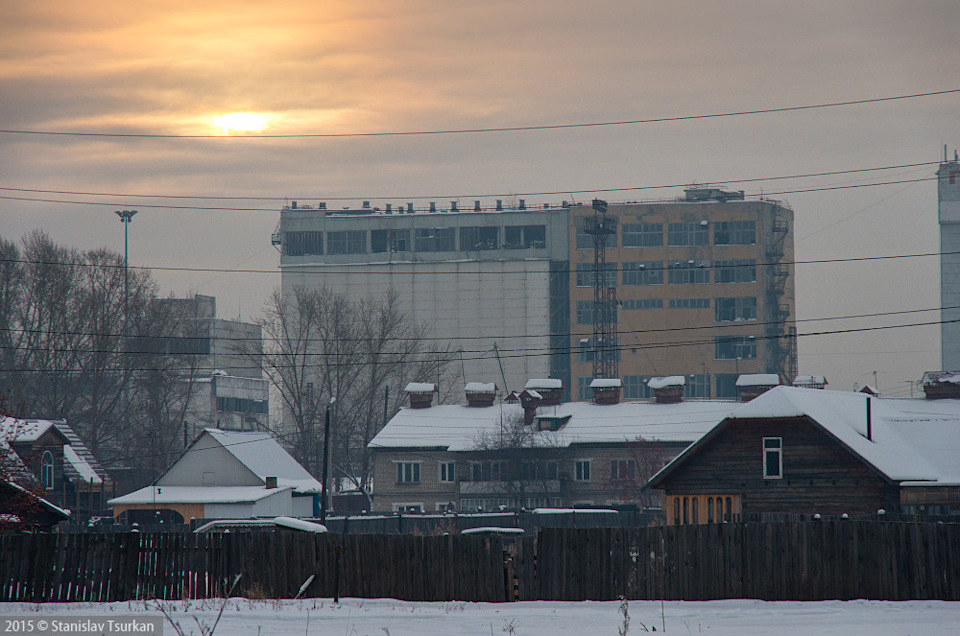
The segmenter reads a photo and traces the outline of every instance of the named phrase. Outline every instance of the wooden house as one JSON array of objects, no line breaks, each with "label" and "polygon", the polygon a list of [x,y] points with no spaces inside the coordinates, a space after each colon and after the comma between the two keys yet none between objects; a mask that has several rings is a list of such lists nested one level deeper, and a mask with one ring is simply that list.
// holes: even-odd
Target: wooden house
[{"label": "wooden house", "polygon": [[863,394],[780,386],[770,390],[744,404],[714,426],[650,480],[648,487],[663,490],[668,524],[700,524],[739,520],[747,516],[771,514],[831,515],[875,513],[879,510],[908,513],[960,514],[960,400],[884,399]]}]

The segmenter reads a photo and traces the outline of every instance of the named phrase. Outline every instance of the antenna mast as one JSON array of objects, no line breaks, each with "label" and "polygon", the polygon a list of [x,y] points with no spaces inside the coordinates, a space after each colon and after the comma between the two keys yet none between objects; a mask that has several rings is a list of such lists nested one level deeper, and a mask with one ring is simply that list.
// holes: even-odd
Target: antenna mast
[{"label": "antenna mast", "polygon": [[594,283],[593,328],[594,348],[593,375],[594,379],[600,378],[611,379],[618,378],[618,344],[616,338],[616,318],[617,304],[615,280],[612,286],[607,284],[606,258],[605,252],[607,236],[616,236],[617,226],[617,218],[607,216],[607,204],[605,200],[594,199],[592,203],[594,215],[585,219],[585,233],[594,237],[594,262],[593,279]]}]

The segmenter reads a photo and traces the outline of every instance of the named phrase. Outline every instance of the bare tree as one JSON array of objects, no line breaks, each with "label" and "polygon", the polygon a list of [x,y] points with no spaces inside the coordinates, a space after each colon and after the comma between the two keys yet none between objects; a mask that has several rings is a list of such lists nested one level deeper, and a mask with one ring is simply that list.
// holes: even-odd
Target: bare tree
[{"label": "bare tree", "polygon": [[[292,449],[293,455],[316,476],[322,468],[323,432],[327,410],[331,409],[332,428],[330,444],[333,470],[330,476],[368,492],[372,473],[372,461],[367,445],[400,405],[404,383],[412,381],[427,381],[442,375],[453,355],[444,348],[428,347],[425,328],[412,322],[402,310],[400,300],[393,292],[380,297],[354,300],[327,287],[314,288],[296,287],[286,294],[277,289],[262,310],[260,321],[264,337],[262,354],[246,345],[244,354],[259,366],[279,397],[281,414],[272,431]],[[390,403],[383,406],[387,395],[392,396]]]},{"label": "bare tree", "polygon": [[618,460],[620,464],[617,471],[611,471],[611,479],[607,486],[621,501],[635,503],[641,508],[657,508],[661,506],[662,491],[645,488],[647,483],[677,452],[666,447],[660,442],[637,438],[626,443],[628,460]]}]

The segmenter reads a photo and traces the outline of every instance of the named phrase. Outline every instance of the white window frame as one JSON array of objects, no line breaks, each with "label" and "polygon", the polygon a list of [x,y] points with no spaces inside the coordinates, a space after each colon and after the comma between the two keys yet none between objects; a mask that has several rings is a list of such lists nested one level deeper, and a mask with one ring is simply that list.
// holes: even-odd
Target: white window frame
[{"label": "white window frame", "polygon": [[[762,443],[762,470],[764,479],[783,479],[783,448],[782,437],[764,437]],[[777,474],[772,474],[768,472],[768,454],[776,454],[777,460]],[[772,446],[775,442],[776,446]],[[770,441],[770,446],[767,445]]]},{"label": "white window frame", "polygon": [[[587,483],[591,482],[591,473],[592,475],[591,465],[592,459],[580,459],[575,461],[574,472],[574,481],[583,483]],[[583,469],[585,467],[585,472]]]},{"label": "white window frame", "polygon": [[[397,465],[397,484],[417,484],[421,483],[421,466],[422,462],[418,461],[407,461],[397,460],[393,462]],[[408,476],[405,466],[411,466]]]},{"label": "white window frame", "polygon": [[42,454],[41,459],[41,481],[46,490],[53,490],[55,486],[55,465],[53,453],[46,449]]},{"label": "white window frame", "polygon": [[440,461],[438,464],[438,479],[440,483],[455,483],[456,479],[456,461]]}]

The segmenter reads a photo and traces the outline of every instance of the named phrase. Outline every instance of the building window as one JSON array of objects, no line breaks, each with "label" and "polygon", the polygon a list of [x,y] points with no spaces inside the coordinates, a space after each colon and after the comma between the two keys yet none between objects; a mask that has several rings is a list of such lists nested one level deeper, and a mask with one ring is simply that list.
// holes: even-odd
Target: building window
[{"label": "building window", "polygon": [[[595,361],[596,348],[594,345],[594,339],[592,338],[583,338],[579,340],[577,351],[577,363],[591,363]],[[620,346],[620,342],[619,338],[614,338],[608,352],[609,355],[607,359],[612,359],[618,361],[621,359]]]},{"label": "building window", "polygon": [[472,481],[504,481],[507,477],[507,463],[504,461],[486,461],[482,462],[471,462],[470,467]]},{"label": "building window", "polygon": [[403,513],[423,513],[423,503],[399,503],[397,504],[393,504],[393,508],[394,512]]},{"label": "building window", "polygon": [[640,223],[638,224],[623,224],[622,229],[622,247],[658,247],[663,245],[663,223]]},{"label": "building window", "polygon": [[589,385],[592,381],[593,377],[577,377],[577,400],[582,401],[588,401],[592,399],[592,390]]},{"label": "building window", "polygon": [[660,309],[664,307],[663,299],[650,299],[626,299],[621,301],[621,307],[625,310],[637,310]]},{"label": "building window", "polygon": [[674,525],[680,525],[681,520],[680,515],[680,497],[675,497],[674,500],[673,511]]},{"label": "building window", "polygon": [[366,252],[366,231],[339,231],[337,232],[328,232],[327,237],[327,248],[328,254],[334,255],[339,254],[360,254]]},{"label": "building window", "polygon": [[534,225],[532,226],[505,226],[504,249],[545,249],[546,237],[546,226],[542,225]]},{"label": "building window", "polygon": [[714,245],[752,245],[756,243],[756,230],[754,221],[734,221],[730,222],[720,222],[715,224],[714,235]]},{"label": "building window", "polygon": [[710,374],[698,374],[687,376],[687,384],[685,390],[685,396],[692,398],[710,398]]},{"label": "building window", "polygon": [[715,275],[714,279],[716,283],[748,283],[757,281],[756,268],[756,259],[735,259],[733,260],[719,260],[714,262]]},{"label": "building window", "polygon": [[319,255],[323,255],[323,233],[319,231],[305,231],[301,232],[285,232],[283,236],[283,247],[287,256]]},{"label": "building window", "polygon": [[480,227],[464,227],[460,229],[460,251],[495,250],[499,248],[499,227]]},{"label": "building window", "polygon": [[523,461],[520,465],[520,480],[538,480],[542,479],[551,480],[557,479],[557,461]]},{"label": "building window", "polygon": [[455,482],[455,462],[441,462],[439,465],[439,482]]},{"label": "building window", "polygon": [[689,498],[684,496],[683,501],[683,525],[689,525]]},{"label": "building window", "polygon": [[55,466],[53,453],[47,449],[41,456],[41,480],[43,487],[47,490],[53,490],[55,485]]},{"label": "building window", "polygon": [[765,437],[762,442],[763,444],[763,475],[764,479],[778,479],[782,478],[782,437]]},{"label": "building window", "polygon": [[[594,287],[594,263],[588,263],[586,264],[577,264],[576,269],[576,287]],[[601,285],[607,287],[615,287],[617,278],[617,267],[615,263],[606,263],[601,278]]]},{"label": "building window", "polygon": [[614,481],[621,481],[634,479],[635,473],[635,460],[611,460],[610,466],[611,480]]},{"label": "building window", "polygon": [[751,336],[719,336],[715,338],[715,359],[722,360],[753,359],[757,359],[757,351],[756,338]]},{"label": "building window", "polygon": [[[594,318],[594,300],[588,301],[577,301],[576,309],[577,315],[577,323],[584,325],[593,324]],[[618,317],[617,306],[614,301],[608,301],[609,304],[605,305],[608,309],[607,316],[612,324],[618,324]]]},{"label": "building window", "polygon": [[710,269],[703,262],[695,261],[678,261],[669,263],[669,272],[668,282],[671,284],[709,284],[710,280]]},{"label": "building window", "polygon": [[709,224],[697,222],[695,223],[670,223],[668,226],[668,246],[699,246],[708,244],[709,232]]},{"label": "building window", "polygon": [[420,483],[420,462],[397,462],[397,483]]},{"label": "building window", "polygon": [[269,411],[269,404],[267,400],[254,399],[231,397],[217,397],[217,412],[236,412],[248,414],[267,414]]},{"label": "building window", "polygon": [[587,482],[591,481],[591,460],[580,460],[575,462],[575,481]]},{"label": "building window", "polygon": [[655,285],[662,285],[664,282],[664,269],[662,261],[642,261],[640,262],[633,262],[623,263],[622,270],[622,284],[626,286]]},{"label": "building window", "polygon": [[430,252],[455,251],[455,237],[454,228],[427,228],[415,230],[414,243],[415,251],[422,252]]},{"label": "building window", "polygon": [[382,253],[405,252],[410,250],[410,234],[409,230],[371,230],[371,253]]},{"label": "building window", "polygon": [[638,399],[649,398],[654,396],[653,390],[649,388],[647,384],[653,376],[647,375],[628,375],[623,378],[624,385],[623,388],[624,394],[624,398],[629,399]]},{"label": "building window", "polygon": [[717,298],[715,302],[715,319],[717,322],[750,321],[757,319],[757,299],[754,297],[734,297],[732,298]]},{"label": "building window", "polygon": [[669,309],[700,309],[709,308],[710,304],[710,298],[678,298],[669,300]]},{"label": "building window", "polygon": [[736,385],[738,374],[715,374],[715,384],[716,390],[714,395],[718,398],[735,398],[739,395]]},{"label": "building window", "polygon": [[707,523],[711,525],[714,521],[714,501],[713,497],[708,497],[707,502],[706,510],[707,516]]},{"label": "building window", "polygon": [[[594,249],[594,235],[588,234],[585,230],[585,224],[593,221],[593,217],[584,217],[576,221],[576,249]],[[616,247],[617,243],[617,239],[615,234],[603,234],[605,247],[612,248]]]},{"label": "building window", "polygon": [[693,497],[691,503],[691,523],[695,525],[699,524],[699,498]]}]

